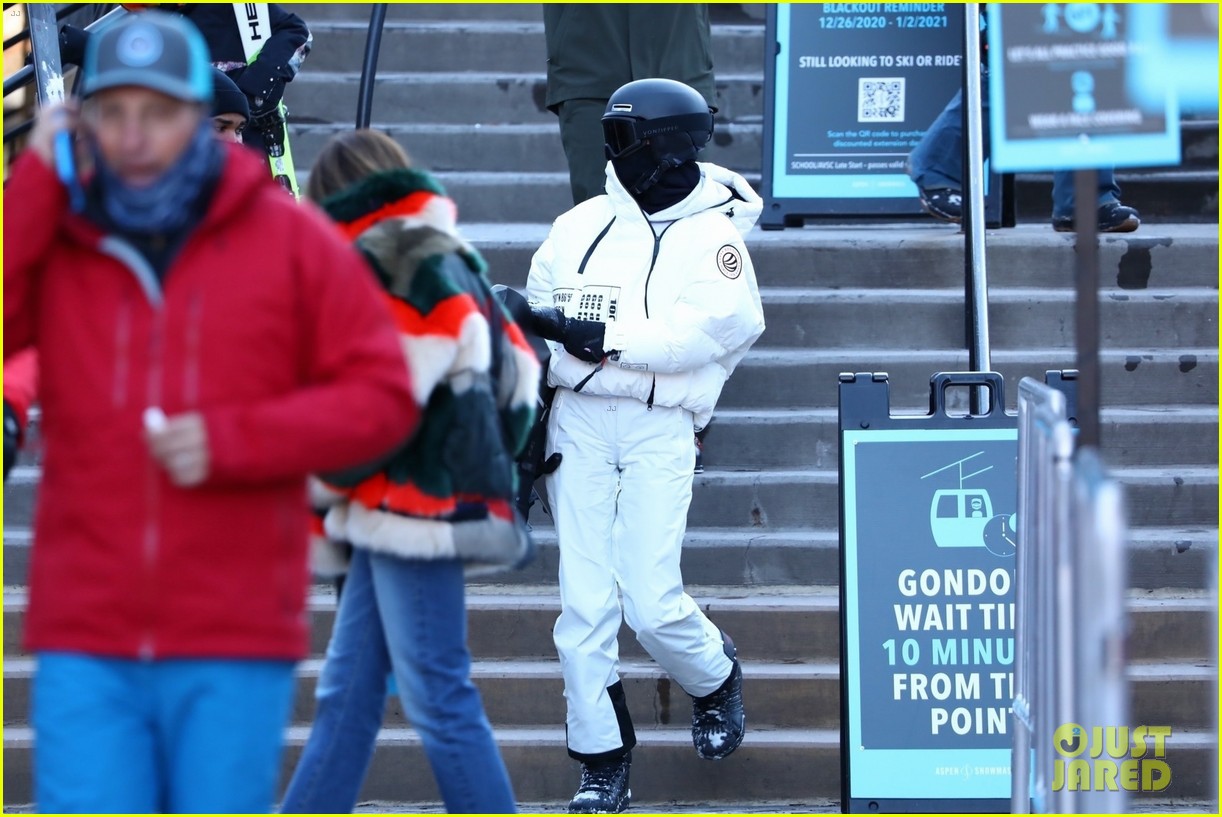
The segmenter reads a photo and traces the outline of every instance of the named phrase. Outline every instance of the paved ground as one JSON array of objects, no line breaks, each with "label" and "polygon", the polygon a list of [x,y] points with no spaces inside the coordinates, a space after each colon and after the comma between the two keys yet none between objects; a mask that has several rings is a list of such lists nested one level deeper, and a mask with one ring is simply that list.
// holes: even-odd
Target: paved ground
[{"label": "paved ground", "polygon": [[[663,814],[823,814],[840,812],[840,801],[813,801],[800,803],[780,802],[749,802],[733,808],[725,804],[691,803],[643,803],[632,807],[628,813],[632,815]],[[1215,803],[1200,801],[1164,801],[1143,800],[1134,802],[1129,813],[1148,814],[1218,814]],[[356,813],[382,814],[387,813],[412,813],[427,814],[446,813],[438,804],[410,804],[375,802],[358,804]],[[522,814],[549,814],[564,813],[567,809],[561,804],[551,803],[539,804],[522,804]]]},{"label": "paved ground", "polygon": [[[782,802],[750,802],[733,809],[725,804],[689,803],[643,803],[630,809],[628,815],[671,814],[821,814],[840,813],[839,801],[811,801],[798,803]],[[1134,804],[1129,813],[1148,814],[1218,814],[1215,803],[1201,801],[1153,801],[1141,800]],[[434,814],[447,813],[438,803],[402,803],[371,801],[358,804],[355,814]],[[552,814],[565,813],[565,805],[554,803],[536,803],[521,805],[521,814]],[[36,813],[32,806],[12,806],[4,808],[4,813],[24,814]]]},{"label": "paved ground", "polygon": [[[743,804],[741,812],[722,803],[715,804],[683,803],[644,803],[632,806],[628,813],[632,815],[661,814],[727,814],[748,813],[771,814],[838,813],[840,810],[838,800],[806,803],[783,803],[779,802]],[[377,802],[359,804],[355,813],[406,813],[404,809],[413,809],[412,813],[430,814],[435,813],[445,813],[443,808],[436,804],[401,804]],[[566,804],[552,803],[527,803],[520,806],[522,814],[552,814],[567,813]]]}]

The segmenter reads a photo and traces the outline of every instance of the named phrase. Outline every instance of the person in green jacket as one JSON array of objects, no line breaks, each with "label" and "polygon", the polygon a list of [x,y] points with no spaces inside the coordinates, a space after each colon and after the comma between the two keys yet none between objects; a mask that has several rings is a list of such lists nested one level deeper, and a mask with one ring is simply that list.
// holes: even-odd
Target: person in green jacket
[{"label": "person in green jacket", "polygon": [[601,119],[611,94],[629,81],[648,78],[674,79],[692,87],[713,107],[715,95],[709,14],[707,4],[600,4],[563,3],[543,5],[547,60],[546,106],[559,116],[561,136],[569,168],[574,205],[604,193],[607,163]]}]

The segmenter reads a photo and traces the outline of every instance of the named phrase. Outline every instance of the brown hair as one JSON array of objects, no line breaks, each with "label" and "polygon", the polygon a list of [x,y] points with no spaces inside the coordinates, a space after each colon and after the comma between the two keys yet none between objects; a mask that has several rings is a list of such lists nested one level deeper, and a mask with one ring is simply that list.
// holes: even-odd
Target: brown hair
[{"label": "brown hair", "polygon": [[411,168],[411,161],[406,152],[392,138],[381,132],[367,129],[360,129],[344,132],[333,137],[326,143],[316,159],[309,175],[306,190],[307,197],[315,203],[319,203],[373,174],[381,171]]}]

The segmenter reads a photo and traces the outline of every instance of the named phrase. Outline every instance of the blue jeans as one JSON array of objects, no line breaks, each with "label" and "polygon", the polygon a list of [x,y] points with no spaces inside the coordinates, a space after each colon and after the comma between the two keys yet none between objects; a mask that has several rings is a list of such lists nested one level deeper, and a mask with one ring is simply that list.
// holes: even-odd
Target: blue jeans
[{"label": "blue jeans", "polygon": [[467,646],[462,562],[406,560],[355,549],[316,694],[317,708],[313,729],[282,804],[283,813],[341,813],[353,810],[370,763],[383,717],[388,673],[392,668],[406,716],[420,736],[445,805],[451,813],[515,813],[515,799],[478,692],[470,679],[470,657]]},{"label": "blue jeans", "polygon": [[[962,190],[963,143],[962,126],[962,90],[959,90],[930,127],[920,142],[912,151],[908,160],[910,177],[923,191],[947,188]],[[1074,171],[1056,171],[1053,175],[1053,218],[1074,217]],[[1113,168],[1100,168],[1098,172],[1098,206],[1119,201],[1120,189],[1115,181]],[[988,87],[982,89],[982,129],[985,159],[989,157],[990,133]]]},{"label": "blue jeans", "polygon": [[35,794],[39,810],[46,813],[267,813],[273,805],[279,776],[284,730],[288,721],[295,679],[292,661],[184,659],[146,661],[47,651],[38,655],[31,715],[35,736]]}]

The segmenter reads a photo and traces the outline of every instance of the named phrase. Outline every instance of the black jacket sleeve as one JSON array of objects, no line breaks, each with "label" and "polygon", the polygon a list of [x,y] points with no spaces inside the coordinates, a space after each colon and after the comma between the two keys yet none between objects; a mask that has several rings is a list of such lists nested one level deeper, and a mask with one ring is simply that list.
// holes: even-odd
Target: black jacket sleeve
[{"label": "black jacket sleeve", "polygon": [[259,53],[255,61],[234,80],[242,90],[253,99],[274,97],[278,101],[280,95],[278,87],[294,78],[312,46],[312,35],[303,20],[295,14],[285,11],[279,4],[269,4],[269,14],[272,33],[267,43]]},{"label": "black jacket sleeve", "polygon": [[208,45],[214,64],[219,65],[258,107],[265,109],[278,103],[285,83],[295,77],[312,44],[312,36],[304,21],[296,15],[286,11],[278,4],[268,4],[268,15],[271,32],[253,63],[247,67],[241,29],[231,4],[184,4],[179,10],[196,24]]}]

